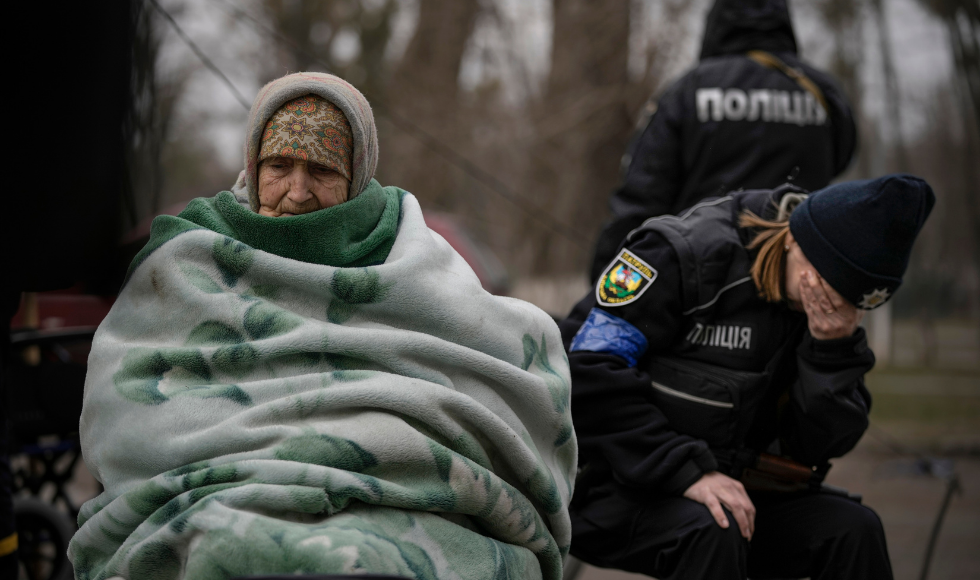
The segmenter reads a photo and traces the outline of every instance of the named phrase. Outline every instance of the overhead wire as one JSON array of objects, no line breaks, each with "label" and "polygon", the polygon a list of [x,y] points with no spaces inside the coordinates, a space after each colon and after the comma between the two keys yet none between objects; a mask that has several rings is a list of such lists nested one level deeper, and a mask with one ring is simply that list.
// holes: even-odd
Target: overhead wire
[{"label": "overhead wire", "polygon": [[231,81],[220,69],[181,28],[173,17],[155,0],[148,0],[154,7],[171,25],[177,34],[211,72],[220,78],[236,99],[246,110],[250,110],[250,105],[248,101]]},{"label": "overhead wire", "polygon": [[[557,220],[545,210],[528,203],[511,191],[509,187],[496,177],[450,147],[415,123],[398,113],[376,96],[365,93],[374,110],[388,119],[394,126],[407,134],[444,159],[532,218],[578,247],[589,249],[577,230]],[[236,18],[248,20],[253,26],[282,44],[289,46],[292,50],[305,56],[333,75],[332,67],[317,55],[310,52],[294,41],[234,4],[221,0],[220,4]],[[212,73],[224,83],[246,110],[250,110],[250,105],[231,81],[184,32],[174,18],[155,0],[148,0],[166,19],[178,35],[191,49]]]}]

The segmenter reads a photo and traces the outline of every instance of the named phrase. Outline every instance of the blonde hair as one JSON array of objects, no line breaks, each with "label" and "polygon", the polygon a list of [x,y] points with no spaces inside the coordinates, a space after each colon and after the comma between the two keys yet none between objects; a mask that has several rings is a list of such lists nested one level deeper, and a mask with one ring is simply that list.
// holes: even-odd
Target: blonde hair
[{"label": "blonde hair", "polygon": [[739,226],[745,228],[753,228],[760,230],[746,247],[750,250],[759,250],[751,268],[751,275],[761,298],[769,302],[779,302],[783,300],[785,293],[784,281],[786,264],[786,239],[789,232],[788,214],[782,220],[772,221],[764,219],[745,209],[739,216]]}]

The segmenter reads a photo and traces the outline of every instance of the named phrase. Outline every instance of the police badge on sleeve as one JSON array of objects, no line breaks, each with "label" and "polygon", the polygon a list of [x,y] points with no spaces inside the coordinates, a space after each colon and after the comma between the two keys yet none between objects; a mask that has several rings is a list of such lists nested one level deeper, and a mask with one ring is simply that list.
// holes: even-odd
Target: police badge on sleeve
[{"label": "police badge on sleeve", "polygon": [[599,279],[596,289],[597,302],[601,305],[611,307],[626,305],[634,301],[644,293],[657,277],[657,271],[649,265],[629,251],[624,249],[605,269]]}]

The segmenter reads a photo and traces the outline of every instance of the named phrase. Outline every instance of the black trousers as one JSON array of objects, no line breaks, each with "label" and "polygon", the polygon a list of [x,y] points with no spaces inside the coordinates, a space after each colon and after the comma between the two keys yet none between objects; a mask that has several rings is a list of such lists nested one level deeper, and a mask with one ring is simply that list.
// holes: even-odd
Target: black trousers
[{"label": "black trousers", "polygon": [[730,524],[728,529],[720,528],[704,505],[681,497],[656,495],[638,502],[636,496],[628,500],[612,483],[592,490],[584,505],[574,505],[572,512],[573,535],[571,554],[590,564],[648,575],[662,580],[685,579],[723,579],[810,578],[814,580],[878,579],[891,580],[892,574],[882,524],[874,511],[850,499],[821,493],[780,494],[776,493],[749,493],[757,511],[754,536],[750,543],[740,536],[734,517],[726,511]]}]

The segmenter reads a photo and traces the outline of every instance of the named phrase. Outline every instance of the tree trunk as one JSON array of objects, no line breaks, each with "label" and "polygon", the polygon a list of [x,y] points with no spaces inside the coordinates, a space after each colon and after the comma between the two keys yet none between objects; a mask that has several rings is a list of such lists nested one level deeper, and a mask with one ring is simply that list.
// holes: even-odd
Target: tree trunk
[{"label": "tree trunk", "polygon": [[625,150],[632,127],[631,116],[627,106],[630,1],[608,3],[591,0],[555,0],[552,65],[543,102],[548,107],[539,117],[536,153],[540,161],[535,172],[536,205],[549,209],[555,219],[578,230],[582,245],[575,245],[540,226],[531,238],[536,249],[532,264],[534,271],[566,272],[584,271],[591,256],[592,243],[608,211],[608,198],[618,181],[619,162]]},{"label": "tree trunk", "polygon": [[886,91],[885,100],[888,113],[889,123],[892,127],[891,131],[892,143],[895,154],[895,165],[899,171],[910,171],[904,140],[903,125],[900,91],[893,61],[893,55],[890,30],[882,0],[872,0],[871,4],[874,10],[879,34],[879,40]]},{"label": "tree trunk", "polygon": [[[389,104],[393,112],[451,147],[460,147],[467,126],[459,117],[459,72],[462,58],[480,6],[476,0],[421,0],[418,26],[405,54],[395,70],[388,88]],[[458,170],[413,137],[385,123],[379,127],[383,132],[382,172],[385,180],[411,191],[424,202],[431,201],[447,207],[453,207],[457,196]],[[398,160],[386,165],[385,157]]]}]

